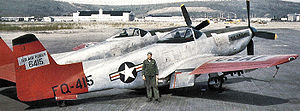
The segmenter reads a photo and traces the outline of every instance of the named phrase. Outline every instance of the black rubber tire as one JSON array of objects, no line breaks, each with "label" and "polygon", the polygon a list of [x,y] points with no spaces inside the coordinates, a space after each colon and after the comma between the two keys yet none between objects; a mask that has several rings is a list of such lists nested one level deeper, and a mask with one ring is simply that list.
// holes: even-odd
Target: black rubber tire
[{"label": "black rubber tire", "polygon": [[[211,90],[221,90],[222,89],[222,85],[224,81],[223,78],[219,77],[211,77],[213,78],[209,78],[207,83],[208,85],[208,88]],[[210,85],[209,83],[212,81],[214,81],[218,83],[218,85]]]}]

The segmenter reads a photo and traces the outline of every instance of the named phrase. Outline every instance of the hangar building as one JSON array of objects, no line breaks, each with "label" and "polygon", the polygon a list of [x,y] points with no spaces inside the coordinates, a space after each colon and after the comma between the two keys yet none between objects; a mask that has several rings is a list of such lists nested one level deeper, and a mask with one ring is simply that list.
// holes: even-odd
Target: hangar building
[{"label": "hangar building", "polygon": [[74,13],[73,14],[73,20],[74,22],[85,21],[133,21],[135,17],[134,13],[133,13],[130,11],[104,11],[101,9],[98,10],[100,11],[78,11]]},{"label": "hangar building", "polygon": [[297,13],[293,14],[289,14],[287,15],[288,17],[288,21],[295,22],[296,21],[300,21],[300,14],[295,14]]}]

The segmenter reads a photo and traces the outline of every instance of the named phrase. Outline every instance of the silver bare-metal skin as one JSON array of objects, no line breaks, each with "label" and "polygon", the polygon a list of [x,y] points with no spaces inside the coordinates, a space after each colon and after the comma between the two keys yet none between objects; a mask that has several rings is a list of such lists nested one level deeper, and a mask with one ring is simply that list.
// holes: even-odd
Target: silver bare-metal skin
[{"label": "silver bare-metal skin", "polygon": [[[126,73],[126,67],[124,71],[118,71],[122,63],[129,62],[137,66],[141,64],[146,59],[148,51],[153,53],[153,57],[157,62],[159,70],[159,86],[166,85],[170,85],[170,89],[173,84],[169,84],[175,79],[170,77],[174,74],[176,70],[194,69],[206,62],[212,57],[219,56],[227,56],[236,54],[244,50],[249,42],[252,38],[252,33],[250,29],[243,29],[235,31],[216,34],[212,33],[208,38],[204,32],[196,39],[194,29],[187,27],[183,27],[178,31],[187,30],[192,31],[193,40],[188,42],[180,43],[157,43],[157,41],[162,40],[172,34],[176,33],[176,31],[165,33],[165,35],[158,38],[157,36],[151,36],[149,32],[145,37],[131,37],[115,39],[117,38],[111,38],[103,42],[101,42],[91,47],[79,50],[53,56],[57,63],[62,64],[67,64],[79,62],[83,62],[83,67],[85,75],[92,75],[95,84],[87,89],[90,91],[95,91],[116,88],[122,88],[133,89],[144,88],[144,82],[142,78],[141,71],[138,71],[136,77]],[[177,81],[175,88],[192,86],[195,76],[186,74],[193,70],[186,70],[182,76],[186,75],[190,77],[180,77]],[[119,76],[116,80],[112,74],[117,74],[119,73],[125,75],[126,79],[130,78],[134,81],[127,82],[121,81]],[[237,35],[247,35],[245,36],[235,36]],[[129,67],[130,69],[135,67]]]}]

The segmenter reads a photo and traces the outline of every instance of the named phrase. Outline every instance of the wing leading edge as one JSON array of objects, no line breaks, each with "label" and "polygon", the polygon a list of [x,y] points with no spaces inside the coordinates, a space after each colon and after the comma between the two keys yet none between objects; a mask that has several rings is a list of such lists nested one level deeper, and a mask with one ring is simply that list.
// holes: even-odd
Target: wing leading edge
[{"label": "wing leading edge", "polygon": [[286,63],[296,59],[300,55],[294,54],[291,54],[287,55],[266,55],[246,56],[223,56],[214,58],[205,63],[201,65],[190,73],[191,74],[205,74],[209,73],[222,72],[233,71],[251,69],[264,68],[278,65]]}]

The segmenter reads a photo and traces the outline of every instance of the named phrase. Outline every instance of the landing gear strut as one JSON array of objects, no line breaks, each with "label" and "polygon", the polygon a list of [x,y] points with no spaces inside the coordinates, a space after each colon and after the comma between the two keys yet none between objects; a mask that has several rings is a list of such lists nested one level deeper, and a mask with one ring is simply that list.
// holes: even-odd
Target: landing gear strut
[{"label": "landing gear strut", "polygon": [[229,75],[234,76],[232,75],[237,74],[238,76],[242,76],[240,75],[245,73],[243,72],[245,71],[239,70],[236,71],[222,72],[222,75],[219,76],[218,73],[211,73],[209,74],[208,85],[209,89],[214,90],[220,91],[224,90],[222,89],[222,85],[227,78],[226,75]]},{"label": "landing gear strut", "polygon": [[222,85],[224,82],[224,80],[222,76],[218,76],[216,77],[210,77],[208,80],[208,85],[209,89],[214,90],[220,90],[218,91],[222,90]]}]

